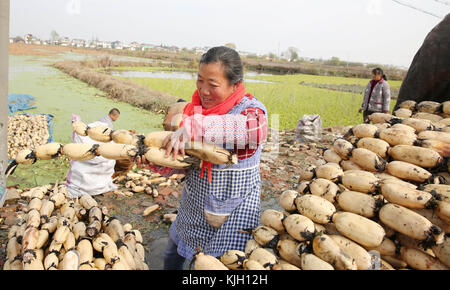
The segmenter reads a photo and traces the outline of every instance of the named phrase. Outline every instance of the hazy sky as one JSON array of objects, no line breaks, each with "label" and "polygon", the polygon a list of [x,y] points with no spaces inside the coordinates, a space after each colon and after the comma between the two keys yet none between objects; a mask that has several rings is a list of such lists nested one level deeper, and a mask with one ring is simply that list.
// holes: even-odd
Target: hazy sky
[{"label": "hazy sky", "polygon": [[[91,39],[97,36],[100,40],[163,44],[191,48],[195,46],[214,46],[232,42],[236,44],[238,50],[260,53],[281,52],[292,46],[298,48],[300,56],[328,59],[334,55],[344,60],[388,64],[408,67],[426,36],[442,19],[406,7],[389,0],[180,0],[11,0],[10,35],[15,36],[30,33],[42,39],[50,39],[50,32],[55,29],[62,37]],[[398,0],[403,3],[413,5],[444,18],[450,11],[450,0]]]}]

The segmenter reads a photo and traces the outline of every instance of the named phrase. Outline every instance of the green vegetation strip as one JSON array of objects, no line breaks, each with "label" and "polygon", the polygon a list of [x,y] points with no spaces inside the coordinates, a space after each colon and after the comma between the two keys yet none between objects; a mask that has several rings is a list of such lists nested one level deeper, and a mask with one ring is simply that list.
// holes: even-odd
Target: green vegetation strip
[{"label": "green vegetation strip", "polygon": [[[125,66],[127,67],[111,67],[110,70],[117,71],[133,71],[154,72],[195,72],[195,73],[199,70],[197,69],[179,68],[173,67],[159,67],[143,66],[135,67],[129,66]],[[95,70],[98,71],[102,72],[105,70],[101,68],[99,68]]]},{"label": "green vegetation strip", "polygon": [[[271,119],[274,115],[278,115],[279,123],[279,128],[282,130],[295,128],[299,119],[305,114],[320,114],[324,128],[339,125],[354,125],[362,122],[362,114],[357,113],[363,98],[362,94],[342,92],[325,89],[316,88],[298,84],[297,79],[291,76],[274,76],[264,80],[277,81],[277,83],[255,83],[245,82],[247,90],[257,98],[262,101],[269,111],[269,126],[275,126]],[[196,88],[194,80],[174,79],[142,78],[132,78],[133,81],[139,84],[147,86],[157,90],[166,92],[184,99],[190,101],[193,93]],[[395,106],[395,101],[391,101],[391,110]],[[355,82],[355,80],[349,79],[351,81]]]},{"label": "green vegetation strip", "polygon": [[124,79],[119,79],[107,74],[98,72],[86,67],[82,67],[80,63],[71,61],[64,61],[53,64],[54,66],[63,72],[84,82],[107,93],[108,96],[116,100],[126,102],[138,107],[146,109],[155,112],[165,111],[169,106],[178,100],[175,96],[143,86],[136,86],[136,84]]},{"label": "green vegetation strip", "polygon": [[[252,78],[256,79],[275,82],[294,84],[300,84],[301,82],[310,83],[324,84],[347,85],[355,85],[366,86],[370,80],[365,78],[351,78],[328,76],[322,76],[302,74],[296,74],[292,75],[284,75],[256,76]],[[389,80],[390,87],[400,88],[402,81]]]}]

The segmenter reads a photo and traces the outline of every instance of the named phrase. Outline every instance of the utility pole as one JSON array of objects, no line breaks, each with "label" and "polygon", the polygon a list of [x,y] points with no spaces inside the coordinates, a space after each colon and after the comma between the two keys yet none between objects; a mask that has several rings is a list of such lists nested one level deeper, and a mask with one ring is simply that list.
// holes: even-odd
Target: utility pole
[{"label": "utility pole", "polygon": [[10,0],[0,0],[0,207],[3,207],[4,201],[6,197],[6,188],[7,184],[5,176],[5,171],[7,167],[7,152],[8,108],[8,75],[9,59],[8,55],[9,39],[9,26],[10,4]]},{"label": "utility pole", "polygon": [[280,55],[280,42],[278,42],[278,58],[282,57]]}]

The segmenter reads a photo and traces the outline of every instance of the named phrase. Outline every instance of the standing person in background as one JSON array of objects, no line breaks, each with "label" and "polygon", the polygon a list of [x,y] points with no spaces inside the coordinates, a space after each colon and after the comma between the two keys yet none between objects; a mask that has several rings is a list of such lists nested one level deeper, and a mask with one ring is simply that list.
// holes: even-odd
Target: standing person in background
[{"label": "standing person in background", "polygon": [[108,124],[108,127],[112,129],[114,129],[113,126],[113,122],[114,122],[118,119],[120,115],[120,111],[116,108],[114,108],[110,110],[108,115],[106,115],[100,119],[98,120],[101,122]]},{"label": "standing person in background", "polygon": [[390,98],[391,100],[390,86],[387,81],[387,79],[381,68],[376,68],[372,70],[372,79],[366,87],[363,102],[361,107],[358,112],[361,113],[363,110],[363,119],[365,123],[369,123],[369,117],[372,113],[381,112],[385,113],[389,113],[390,109]]}]

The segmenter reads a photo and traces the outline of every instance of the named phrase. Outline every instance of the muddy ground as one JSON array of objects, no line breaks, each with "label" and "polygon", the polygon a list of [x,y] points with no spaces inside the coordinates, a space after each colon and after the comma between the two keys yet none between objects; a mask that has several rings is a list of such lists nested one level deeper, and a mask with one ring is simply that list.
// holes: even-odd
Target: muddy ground
[{"label": "muddy ground", "polygon": [[[300,169],[312,164],[319,165],[323,160],[322,155],[324,148],[329,147],[333,139],[343,133],[346,128],[328,128],[323,130],[322,139],[315,143],[300,143],[295,140],[295,131],[279,132],[278,143],[270,141],[277,141],[274,134],[268,137],[268,142],[264,144],[260,167],[262,184],[261,195],[261,207],[262,211],[268,208],[282,210],[278,202],[278,197],[286,189],[297,189]],[[151,270],[163,269],[162,256],[168,240],[168,233],[170,222],[163,221],[163,214],[168,213],[176,213],[179,203],[183,182],[175,185],[159,188],[159,196],[154,198],[144,193],[136,193],[130,197],[124,197],[111,193],[104,194],[95,197],[99,204],[108,208],[110,216],[115,216],[123,222],[132,224],[134,228],[140,230],[143,236],[146,253],[146,262]],[[0,267],[4,262],[6,253],[7,235],[10,227],[17,222],[16,212],[21,209],[22,205],[28,201],[16,198],[5,202],[4,207],[0,209]],[[145,217],[141,216],[145,208],[154,204],[160,204],[160,209]],[[118,190],[125,191],[123,186]]]}]

